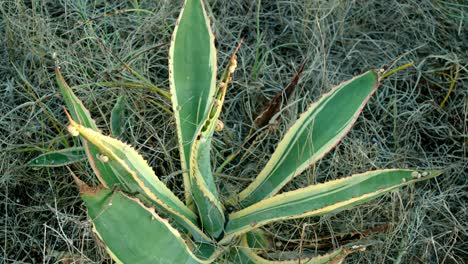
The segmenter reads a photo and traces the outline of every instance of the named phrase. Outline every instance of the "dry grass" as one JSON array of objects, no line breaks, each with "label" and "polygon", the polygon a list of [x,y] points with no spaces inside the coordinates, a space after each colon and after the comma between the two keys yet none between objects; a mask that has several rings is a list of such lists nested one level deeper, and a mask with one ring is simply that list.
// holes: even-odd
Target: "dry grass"
[{"label": "dry grass", "polygon": [[[388,233],[372,236],[373,246],[366,251],[352,256],[347,263],[462,263],[468,258],[467,231],[467,111],[467,5],[459,1],[395,1],[344,1],[336,0],[292,1],[244,1],[240,0],[208,1],[219,52],[219,64],[223,65],[240,37],[245,36],[246,40],[239,53],[239,67],[228,95],[223,118],[226,128],[215,140],[214,155],[218,164],[241,144],[262,105],[288,83],[295,70],[305,58],[309,59],[296,93],[282,113],[276,130],[262,135],[243,161],[238,159],[226,167],[224,174],[251,178],[267,160],[276,143],[301,110],[332,86],[370,68],[377,68],[410,50],[400,63],[414,61],[416,66],[392,76],[385,80],[348,136],[318,164],[286,187],[293,188],[375,168],[405,167],[418,168],[444,168],[446,173],[442,177],[396,192],[352,210],[333,215],[273,225],[267,229],[283,242],[279,247],[295,248],[293,239],[299,239],[304,226],[303,238],[310,241],[316,236],[361,231],[382,224],[389,224]],[[110,110],[119,95],[127,94],[128,102],[124,138],[139,149],[169,186],[181,195],[177,145],[171,116],[153,104],[152,100],[167,106],[169,102],[153,92],[116,85],[106,87],[102,82],[140,82],[119,63],[123,60],[160,88],[167,89],[167,60],[168,44],[180,3],[176,1],[26,1],[0,0],[0,37],[0,66],[0,241],[0,263],[54,263],[64,258],[86,263],[111,262],[91,235],[85,212],[69,174],[65,169],[33,169],[24,165],[28,160],[46,150],[60,149],[74,143],[64,132],[66,123],[54,79],[52,54],[57,53],[64,75],[87,106],[102,129],[108,131]],[[80,177],[90,182],[96,182],[87,164],[75,165]],[[134,8],[136,3],[148,12],[129,12],[103,17],[105,13]],[[459,75],[445,105],[439,109],[439,105],[447,94],[457,67]]]}]

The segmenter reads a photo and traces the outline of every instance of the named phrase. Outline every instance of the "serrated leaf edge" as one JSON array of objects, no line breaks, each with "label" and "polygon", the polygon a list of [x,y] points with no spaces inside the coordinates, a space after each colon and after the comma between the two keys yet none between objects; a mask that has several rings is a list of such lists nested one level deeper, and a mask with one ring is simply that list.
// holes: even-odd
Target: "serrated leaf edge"
[{"label": "serrated leaf edge", "polygon": [[271,174],[272,170],[277,162],[283,158],[284,150],[288,145],[290,137],[302,127],[300,120],[305,119],[309,114],[315,110],[318,105],[330,95],[336,92],[341,88],[355,80],[372,72],[372,73],[376,74],[376,83],[368,95],[357,110],[352,118],[348,123],[342,134],[330,140],[332,144],[324,145],[321,154],[312,157],[297,168],[294,173],[287,176],[280,186],[279,184],[267,197],[270,197],[277,193],[285,184],[302,173],[305,170],[319,160],[335,147],[349,132],[365,106],[379,86],[379,73],[375,70],[371,70],[354,77],[335,86],[328,92],[322,95],[318,100],[311,104],[305,112],[301,113],[299,117],[292,126],[288,129],[283,138],[278,144],[278,145],[274,152],[265,166],[251,184],[238,194],[228,199],[227,204],[232,205],[241,204],[246,199],[261,185],[268,179]]},{"label": "serrated leaf edge", "polygon": [[[152,200],[159,205],[168,211],[181,219],[202,237],[206,241],[213,241],[196,226],[194,221],[198,218],[192,211],[187,208],[185,211],[185,213],[191,216],[193,220],[190,219],[185,215],[177,211],[168,205],[163,201],[156,196],[138,177],[135,172],[128,167],[123,161],[109,150],[108,150],[106,146],[102,145],[97,138],[100,137],[105,137],[109,140],[117,142],[131,148],[131,146],[113,138],[104,136],[93,130],[82,126],[70,119],[70,125],[74,127],[78,130],[81,135],[88,135],[88,139],[101,150],[103,150],[103,153],[109,157],[115,160],[130,173],[139,186],[144,190],[146,195]],[[177,199],[177,203],[182,210],[185,206],[181,201]],[[146,163],[146,161],[139,153],[135,151],[136,154],[140,157],[142,161]],[[95,134],[94,137],[88,134]],[[169,192],[171,191],[167,190]]]},{"label": "serrated leaf edge", "polygon": [[[351,248],[343,246],[327,254],[299,260],[299,259],[286,260],[282,261],[276,261],[268,260],[256,254],[255,250],[251,248],[249,244],[245,235],[243,234],[239,249],[241,251],[249,258],[253,261],[258,264],[292,264],[301,263],[326,264],[324,263],[333,264],[338,264],[342,263],[345,258],[350,254],[357,251],[362,251],[366,249],[366,246],[362,245],[356,245]],[[319,262],[321,258],[323,262]]]},{"label": "serrated leaf edge", "polygon": [[[178,240],[183,244],[185,248],[187,253],[196,261],[200,263],[208,264],[212,262],[209,260],[202,260],[197,257],[194,254],[180,234],[180,232],[171,225],[168,220],[161,217],[156,213],[155,208],[146,206],[137,198],[129,196],[122,192],[118,191],[113,192],[118,192],[122,194],[126,198],[135,202],[139,205],[145,210],[149,212],[154,220],[158,221],[166,226],[170,232],[174,235],[174,237]],[[114,260],[119,261],[119,263],[123,263],[106,245],[100,234],[93,223],[93,229],[92,227],[93,232],[97,235],[101,242],[104,246],[107,252],[111,255]],[[90,218],[91,223],[94,221]],[[86,194],[86,192],[83,193]]]},{"label": "serrated leaf edge", "polygon": [[[76,104],[81,109],[88,118],[90,127],[88,128],[98,131],[98,129],[94,119],[92,119],[89,111],[84,105],[82,101],[74,94],[71,88],[66,81],[63,76],[58,65],[55,65],[55,72],[56,78],[58,85],[63,97],[67,97],[70,101],[73,107],[69,109],[74,117],[77,118],[79,123],[83,125],[84,122],[81,119],[76,108]],[[96,158],[92,155],[87,142],[86,139],[82,139],[82,143],[84,148],[90,164],[96,176],[102,185],[107,188],[109,186],[106,182],[102,177],[102,173],[98,167],[96,162]],[[64,98],[66,101],[68,99]]]},{"label": "serrated leaf edge", "polygon": [[[189,161],[186,160],[184,146],[182,139],[182,133],[180,125],[181,124],[180,117],[178,113],[179,104],[177,98],[176,90],[174,82],[174,78],[172,70],[173,64],[174,46],[175,40],[178,30],[179,24],[183,16],[187,2],[192,0],[184,0],[184,2],[175,25],[173,33],[171,37],[170,43],[168,60],[169,68],[169,83],[172,102],[177,134],[179,142],[179,148],[181,163],[183,179],[186,203],[191,209],[193,202],[190,185],[191,185],[189,173],[184,171],[188,171],[187,165]],[[214,44],[215,40],[215,37],[211,29],[209,18],[207,14],[202,0],[193,0],[196,1],[200,1],[205,19],[210,39],[210,42],[213,48],[213,54],[210,55],[214,57],[214,74],[212,82],[215,82],[216,78],[217,64],[217,57],[216,48]],[[214,87],[210,87],[210,91],[208,93],[207,104],[210,105],[214,94],[216,85]]]},{"label": "serrated leaf edge", "polygon": [[[429,179],[441,175],[443,171],[433,170],[431,171],[427,171],[429,174],[423,177],[403,181],[399,184],[372,192],[340,202],[301,214],[284,217],[271,218],[240,227],[233,230],[229,230],[229,221],[226,226],[226,235],[220,243],[224,241],[228,241],[234,237],[244,234],[249,231],[270,223],[280,221],[320,215],[331,212],[345,205],[353,203],[362,200],[366,200],[395,189]],[[368,171],[364,173],[356,174],[350,176],[335,180],[310,186],[296,190],[283,193],[261,201],[239,211],[230,214],[228,218],[231,221],[254,212],[262,208],[265,208],[278,202],[287,200],[301,193],[305,193],[309,190],[315,189],[340,183],[355,176],[364,175],[370,173],[377,173],[393,171],[401,171],[401,169],[383,169],[381,170]],[[422,170],[417,170],[405,169],[405,171],[412,172],[417,172]]]}]

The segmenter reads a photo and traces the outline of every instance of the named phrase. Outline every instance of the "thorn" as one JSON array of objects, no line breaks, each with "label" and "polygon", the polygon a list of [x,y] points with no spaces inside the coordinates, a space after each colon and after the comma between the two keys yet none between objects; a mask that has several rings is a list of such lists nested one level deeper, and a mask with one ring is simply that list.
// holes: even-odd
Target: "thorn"
[{"label": "thorn", "polygon": [[85,192],[88,190],[93,189],[85,183],[85,182],[78,178],[75,174],[69,167],[70,166],[66,166],[66,167],[72,176],[74,180],[74,181],[78,188],[80,193]]},{"label": "thorn", "polygon": [[65,106],[63,108],[68,120],[71,122],[73,121],[72,117],[70,115]]}]

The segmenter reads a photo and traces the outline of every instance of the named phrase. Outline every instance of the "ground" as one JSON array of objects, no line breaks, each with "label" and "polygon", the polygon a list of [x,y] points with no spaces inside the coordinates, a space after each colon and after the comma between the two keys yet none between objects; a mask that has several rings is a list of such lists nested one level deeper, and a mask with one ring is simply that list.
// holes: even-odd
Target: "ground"
[{"label": "ground", "polygon": [[[208,11],[216,38],[219,65],[223,68],[240,37],[246,38],[239,52],[239,66],[229,90],[222,118],[226,128],[215,137],[213,154],[216,166],[241,145],[254,120],[268,100],[288,84],[301,63],[307,63],[292,98],[285,102],[276,122],[256,140],[243,159],[237,159],[226,166],[219,180],[228,182],[232,191],[241,188],[245,182],[231,177],[252,178],[266,161],[283,133],[308,105],[333,86],[369,69],[376,69],[403,55],[395,67],[414,61],[413,66],[392,75],[384,80],[347,137],[318,163],[286,187],[290,189],[373,169],[393,167],[443,169],[443,176],[392,193],[352,210],[325,216],[267,226],[280,251],[297,248],[299,243],[314,249],[313,238],[331,235],[332,248],[344,241],[340,235],[383,227],[381,231],[365,237],[373,243],[366,251],[353,254],[346,263],[463,263],[468,257],[467,220],[467,148],[468,142],[467,35],[468,5],[460,0],[360,1],[342,0],[280,1],[208,0]],[[108,133],[110,112],[118,96],[127,95],[123,138],[144,154],[156,172],[177,194],[181,196],[179,156],[173,118],[158,105],[170,108],[170,102],[148,88],[132,87],[123,82],[142,83],[123,66],[124,62],[162,89],[168,89],[167,57],[170,38],[182,1],[24,1],[2,0],[0,6],[0,52],[0,223],[0,263],[110,262],[108,257],[92,234],[86,213],[67,168],[33,168],[26,165],[29,160],[44,152],[74,145],[66,129],[67,122],[63,110],[64,103],[57,89],[53,69],[57,59],[64,76],[88,108],[104,133]],[[97,183],[88,165],[82,162],[70,167],[83,179],[90,183]]]}]

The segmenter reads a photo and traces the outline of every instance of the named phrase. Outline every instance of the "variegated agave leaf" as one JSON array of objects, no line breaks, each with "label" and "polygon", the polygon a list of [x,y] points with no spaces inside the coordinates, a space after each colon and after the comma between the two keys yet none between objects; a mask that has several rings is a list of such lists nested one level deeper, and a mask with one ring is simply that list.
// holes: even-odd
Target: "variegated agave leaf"
[{"label": "variegated agave leaf", "polygon": [[96,156],[99,160],[107,165],[119,182],[118,188],[127,192],[132,193],[143,199],[162,210],[174,219],[176,223],[185,228],[198,240],[210,242],[211,241],[197,226],[197,216],[164,185],[155,174],[153,170],[136,150],[130,146],[116,139],[103,135],[99,132],[93,130],[80,125],[71,119],[70,120],[69,132],[76,136],[80,136],[87,140],[88,144],[99,150],[99,152]]},{"label": "variegated agave leaf", "polygon": [[168,220],[162,218],[151,208],[146,207],[138,199],[132,198],[121,192],[107,189],[94,189],[82,187],[81,196],[85,203],[88,211],[88,215],[93,226],[93,230],[104,244],[105,248],[115,261],[119,263],[210,263],[210,260],[202,260],[197,257],[181,235],[176,229],[172,227]]},{"label": "variegated agave leaf", "polygon": [[288,131],[278,145],[265,167],[248,187],[239,194],[227,201],[232,205],[248,206],[274,195],[288,182],[324,156],[328,152],[347,134],[361,112],[364,106],[377,88],[379,83],[379,74],[375,71],[369,71],[337,86],[314,103],[300,117]]},{"label": "variegated agave leaf", "polygon": [[220,83],[216,90],[212,104],[205,116],[204,121],[197,131],[192,147],[190,170],[190,176],[192,187],[192,192],[200,217],[203,226],[212,237],[218,238],[223,231],[225,222],[224,209],[223,205],[221,204],[215,181],[212,173],[210,153],[213,134],[217,127],[229,82],[237,66],[237,52],[241,43],[239,43],[235,50],[223,75]]},{"label": "variegated agave leaf", "polygon": [[441,171],[422,171],[403,169],[388,169],[384,170],[369,171],[365,173],[353,175],[349,177],[314,185],[293,191],[283,193],[264,200],[239,211],[230,214],[226,229],[225,241],[259,227],[272,222],[291,219],[321,215],[348,209],[401,187],[441,175]]},{"label": "variegated agave leaf", "polygon": [[[192,145],[193,139],[197,132],[197,128],[203,123],[205,114],[208,108],[212,103],[216,85],[216,73],[217,69],[216,52],[214,44],[214,37],[211,31],[208,18],[204,9],[202,1],[198,0],[186,0],[181,10],[172,38],[169,53],[169,77],[173,108],[179,142],[182,171],[189,171],[192,149]],[[186,201],[187,204],[192,207],[191,181],[187,172],[183,172]]]}]

